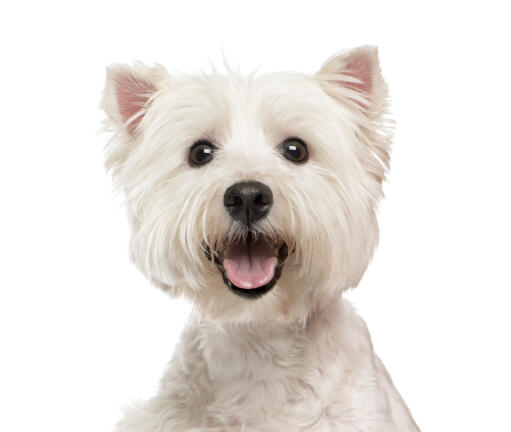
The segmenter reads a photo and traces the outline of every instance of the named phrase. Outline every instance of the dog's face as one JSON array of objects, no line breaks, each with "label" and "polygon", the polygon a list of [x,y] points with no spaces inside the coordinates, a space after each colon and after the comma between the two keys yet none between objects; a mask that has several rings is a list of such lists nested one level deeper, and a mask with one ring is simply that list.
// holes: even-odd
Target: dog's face
[{"label": "dog's face", "polygon": [[377,240],[375,209],[388,161],[389,135],[384,123],[386,87],[380,75],[376,49],[363,47],[332,57],[315,76],[286,73],[268,74],[244,78],[232,72],[225,75],[171,76],[161,67],[148,68],[141,64],[110,67],[103,104],[116,133],[107,149],[107,164],[125,194],[132,230],[131,254],[136,265],[156,284],[174,294],[186,294],[209,318],[260,321],[305,318],[312,308],[358,283],[370,259]]}]

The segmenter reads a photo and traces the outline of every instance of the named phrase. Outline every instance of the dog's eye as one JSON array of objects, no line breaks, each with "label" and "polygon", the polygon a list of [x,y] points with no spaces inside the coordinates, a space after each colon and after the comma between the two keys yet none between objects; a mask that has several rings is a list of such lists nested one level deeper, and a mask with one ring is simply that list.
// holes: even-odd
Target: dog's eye
[{"label": "dog's eye", "polygon": [[305,163],[308,159],[309,155],[306,144],[302,140],[298,138],[288,138],[281,145],[283,156],[287,159],[295,163]]},{"label": "dog's eye", "polygon": [[193,144],[190,150],[188,159],[191,166],[201,166],[206,164],[212,160],[215,147],[212,143],[206,140],[199,140]]}]

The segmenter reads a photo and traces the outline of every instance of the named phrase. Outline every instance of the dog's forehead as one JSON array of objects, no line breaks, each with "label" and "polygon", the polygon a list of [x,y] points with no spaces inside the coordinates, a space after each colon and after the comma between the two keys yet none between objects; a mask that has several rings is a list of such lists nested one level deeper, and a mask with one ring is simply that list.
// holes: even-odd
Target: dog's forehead
[{"label": "dog's forehead", "polygon": [[[236,80],[225,76],[221,87],[226,94],[227,99],[233,110],[244,115],[257,115],[263,113],[270,113],[283,115],[312,109],[324,100],[322,93],[317,82],[309,76],[303,74],[282,72],[244,77],[240,77]],[[295,108],[290,110],[291,106]]]},{"label": "dog's forehead", "polygon": [[207,86],[208,98],[214,102],[209,106],[216,106],[215,112],[211,114],[215,121],[215,134],[220,140],[219,145],[228,149],[231,145],[237,148],[251,142],[251,147],[292,136],[297,134],[308,124],[316,119],[324,118],[326,113],[329,109],[329,101],[315,80],[309,76],[297,73],[270,73],[245,77],[238,75],[215,76],[209,77]]}]

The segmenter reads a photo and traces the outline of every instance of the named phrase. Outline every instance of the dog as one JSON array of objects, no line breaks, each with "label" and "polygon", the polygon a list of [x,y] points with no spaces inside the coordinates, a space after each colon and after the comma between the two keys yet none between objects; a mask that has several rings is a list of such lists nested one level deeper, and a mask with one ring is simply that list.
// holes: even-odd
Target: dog
[{"label": "dog", "polygon": [[194,303],[191,315],[155,398],[131,409],[117,427],[117,432],[376,432],[410,432],[419,430],[379,358],[374,353],[367,327],[342,294],[346,289],[357,286],[371,258],[379,237],[375,211],[388,167],[392,128],[387,112],[387,87],[381,74],[376,47],[364,46],[332,55],[314,76],[289,72],[243,75],[226,67],[227,71],[193,75],[170,75],[162,66],[139,64],[109,66],[102,104],[112,136],[105,150],[106,165],[119,189],[124,193],[131,230],[131,259],[152,283],[173,296],[184,296]]}]

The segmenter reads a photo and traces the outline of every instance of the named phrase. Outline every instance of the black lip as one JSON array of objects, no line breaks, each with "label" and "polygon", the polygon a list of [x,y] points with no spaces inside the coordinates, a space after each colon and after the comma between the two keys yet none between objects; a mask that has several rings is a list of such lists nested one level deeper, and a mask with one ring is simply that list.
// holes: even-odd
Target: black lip
[{"label": "black lip", "polygon": [[[245,289],[238,287],[231,282],[227,276],[227,274],[223,265],[223,258],[215,252],[214,257],[214,261],[222,276],[224,282],[231,292],[243,298],[253,300],[261,297],[272,289],[281,275],[284,262],[288,255],[288,250],[287,246],[284,242],[279,249],[277,259],[278,257],[278,262],[274,272],[273,278],[266,284],[260,287],[251,289]],[[210,248],[206,246],[204,253],[208,260],[212,260]]]},{"label": "black lip", "polygon": [[256,299],[262,296],[271,290],[277,282],[277,278],[274,277],[270,282],[260,287],[251,289],[243,289],[236,286],[231,283],[230,280],[224,281],[229,289],[235,294],[243,298],[248,299]]}]

